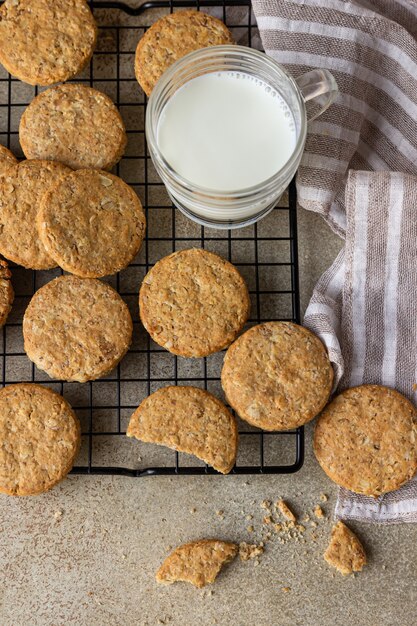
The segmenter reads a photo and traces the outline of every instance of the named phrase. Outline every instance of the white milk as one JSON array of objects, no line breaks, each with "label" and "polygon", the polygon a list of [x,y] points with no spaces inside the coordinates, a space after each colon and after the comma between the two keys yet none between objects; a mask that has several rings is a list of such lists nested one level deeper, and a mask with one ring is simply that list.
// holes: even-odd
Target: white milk
[{"label": "white milk", "polygon": [[178,90],[165,106],[158,125],[157,142],[161,152],[171,167],[186,180],[199,186],[220,192],[240,190],[261,183],[278,172],[285,164],[293,153],[297,140],[294,119],[290,109],[283,97],[264,82],[245,73],[225,71],[203,75],[191,80]]}]

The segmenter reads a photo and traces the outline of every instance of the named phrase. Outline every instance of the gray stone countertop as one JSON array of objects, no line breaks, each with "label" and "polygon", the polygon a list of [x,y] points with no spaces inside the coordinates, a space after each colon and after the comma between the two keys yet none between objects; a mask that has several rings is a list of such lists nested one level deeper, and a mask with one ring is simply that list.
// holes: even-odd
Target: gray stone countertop
[{"label": "gray stone countertop", "polygon": [[[160,624],[179,626],[411,626],[416,623],[417,582],[416,565],[417,525],[379,526],[352,523],[367,549],[370,564],[356,577],[344,577],[330,570],[322,558],[328,539],[337,490],[320,469],[311,452],[311,426],[306,428],[306,459],[302,470],[293,475],[265,476],[156,477],[142,478],[71,476],[46,495],[23,499],[0,496],[0,626],[156,626]],[[323,506],[327,517],[314,529],[306,522],[305,542],[292,540],[282,543],[274,533],[258,563],[233,561],[209,590],[197,590],[185,583],[166,587],[155,584],[154,574],[171,547],[197,538],[214,537],[237,541],[259,542],[263,537],[261,501],[284,497],[301,517],[319,503],[322,492],[330,498]],[[335,257],[341,245],[320,217],[299,210],[299,234],[302,305],[304,309],[317,279]]]}]

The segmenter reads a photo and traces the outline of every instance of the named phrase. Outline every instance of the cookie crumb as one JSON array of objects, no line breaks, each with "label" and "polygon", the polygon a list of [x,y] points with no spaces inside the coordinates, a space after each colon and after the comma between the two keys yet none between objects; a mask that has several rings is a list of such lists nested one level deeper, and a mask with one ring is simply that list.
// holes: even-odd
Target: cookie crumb
[{"label": "cookie crumb", "polygon": [[312,528],[316,528],[317,526],[317,522],[313,521],[312,522],[311,520],[310,525]]},{"label": "cookie crumb", "polygon": [[190,511],[191,514],[195,514],[197,510],[196,508],[191,508]]},{"label": "cookie crumb", "polygon": [[295,515],[282,498],[281,500],[277,501],[276,506],[277,509],[281,512],[283,516],[290,520],[294,522],[296,521],[296,517]]},{"label": "cookie crumb", "polygon": [[54,519],[58,521],[61,520],[63,515],[63,511],[61,510],[57,510],[54,514]]},{"label": "cookie crumb", "polygon": [[287,593],[291,591],[291,588],[289,587],[282,587],[282,591],[285,593]]},{"label": "cookie crumb", "polygon": [[263,517],[263,523],[268,525],[272,523],[272,516],[270,515]]},{"label": "cookie crumb", "polygon": [[281,532],[283,528],[281,523],[276,523],[273,525],[274,527],[275,532],[279,533],[280,532]]},{"label": "cookie crumb", "polygon": [[254,527],[255,526],[251,525],[247,527],[247,531],[251,533],[254,532]]},{"label": "cookie crumb", "polygon": [[224,515],[224,511],[222,510],[217,510],[216,513],[216,515],[221,517],[222,516]]},{"label": "cookie crumb", "polygon": [[251,520],[253,519],[253,515],[249,515],[251,514],[247,515],[246,516],[246,520],[250,521]]},{"label": "cookie crumb", "polygon": [[260,507],[266,510],[269,510],[271,508],[272,504],[272,502],[266,499],[261,502]]},{"label": "cookie crumb", "polygon": [[316,505],[316,506],[314,509],[314,513],[317,519],[322,519],[325,517],[324,512],[320,505]]},{"label": "cookie crumb", "polygon": [[326,502],[328,501],[328,497],[325,493],[321,493],[320,496],[321,503],[322,502]]},{"label": "cookie crumb", "polygon": [[[245,542],[241,542],[239,545],[239,554],[242,561],[247,561],[256,557],[264,553],[264,548],[263,544],[249,544]],[[259,560],[258,563],[259,565]]]}]

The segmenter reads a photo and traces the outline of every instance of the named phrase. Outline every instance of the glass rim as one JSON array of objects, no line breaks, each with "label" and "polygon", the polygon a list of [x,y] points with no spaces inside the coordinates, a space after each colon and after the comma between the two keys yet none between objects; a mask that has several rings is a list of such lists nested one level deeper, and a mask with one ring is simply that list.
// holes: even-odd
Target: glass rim
[{"label": "glass rim", "polygon": [[[233,199],[237,197],[242,198],[255,195],[259,192],[266,192],[274,188],[279,178],[288,174],[297,162],[304,147],[307,130],[307,118],[305,104],[300,90],[294,78],[278,63],[264,53],[249,47],[229,44],[203,48],[192,52],[179,59],[166,70],[156,84],[149,98],[146,113],[145,127],[147,140],[151,149],[165,171],[177,185],[191,193],[220,201]],[[245,56],[262,62],[265,67],[276,72],[289,82],[298,101],[301,119],[300,131],[294,151],[283,167],[268,178],[253,186],[227,191],[204,187],[196,184],[180,175],[167,161],[159,148],[152,118],[156,106],[178,71],[186,68],[190,63],[196,71],[199,67],[194,63],[199,60],[220,59],[225,56],[239,58]],[[186,82],[195,78],[191,76]]]}]

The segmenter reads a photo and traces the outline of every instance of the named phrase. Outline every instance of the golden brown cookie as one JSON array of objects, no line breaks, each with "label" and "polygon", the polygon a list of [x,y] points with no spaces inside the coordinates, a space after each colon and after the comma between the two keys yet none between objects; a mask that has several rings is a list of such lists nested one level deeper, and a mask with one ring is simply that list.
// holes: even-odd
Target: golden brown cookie
[{"label": "golden brown cookie", "polygon": [[119,112],[108,96],[90,87],[77,84],[66,84],[56,86],[41,93],[35,97],[22,115],[19,128],[19,138],[25,156],[29,159],[45,159],[60,162],[74,169],[89,168],[108,170],[112,168],[121,158],[125,149],[127,140],[124,124]]},{"label": "golden brown cookie", "polygon": [[87,3],[83,0],[19,0],[7,0],[0,8],[0,62],[10,74],[31,85],[48,85],[72,78],[86,66],[92,55],[97,41],[97,27]]},{"label": "golden brown cookie", "polygon": [[166,446],[175,450],[194,455],[223,474],[229,473],[234,466],[237,454],[238,434],[235,418],[221,402],[208,392],[198,388],[186,386],[169,386],[158,390],[145,399],[131,417],[127,431],[127,436],[136,438],[142,441]]},{"label": "golden brown cookie", "polygon": [[326,351],[322,343],[312,332],[301,326],[287,322],[267,322],[251,328],[235,341],[226,352],[221,375],[222,385],[229,403],[246,422],[263,429],[273,431],[288,430],[301,426],[315,417],[323,408],[327,402],[332,388],[333,378],[333,370]]},{"label": "golden brown cookie", "polygon": [[40,207],[41,199],[49,189],[66,177],[72,171],[62,164],[48,161],[25,161],[10,167],[0,179],[0,253],[10,260],[29,269],[49,269],[56,266],[56,262],[49,256],[40,239],[36,224],[36,217]]},{"label": "golden brown cookie", "polygon": [[0,390],[0,492],[8,494],[22,496],[39,494],[49,490],[66,476],[71,469],[80,446],[80,424],[69,404],[63,397],[46,387],[31,383],[11,385]]},{"label": "golden brown cookie", "polygon": [[81,277],[100,277],[118,272],[131,262],[140,249],[145,233],[145,217],[141,203],[134,190],[118,177],[100,170],[80,170],[71,173],[43,197],[37,220],[39,236],[47,252],[59,266],[65,270]]},{"label": "golden brown cookie", "polygon": [[365,551],[361,543],[357,537],[342,521],[338,521],[333,527],[331,533],[331,539],[328,548],[324,554],[324,558],[328,564],[335,568],[345,576],[352,573],[361,571],[367,562]]},{"label": "golden brown cookie", "polygon": [[146,275],[140,290],[139,303],[141,321],[155,342],[175,354],[188,357],[203,357],[227,347],[232,342],[243,327],[249,315],[250,301],[246,284],[237,270],[232,264],[213,253],[199,249],[189,249],[176,252],[160,260]]},{"label": "golden brown cookie", "polygon": [[14,298],[14,292],[11,281],[11,274],[6,261],[0,259],[0,327],[4,325],[11,310]]},{"label": "golden brown cookie", "polygon": [[236,544],[219,540],[201,540],[179,546],[167,557],[159,569],[156,575],[156,579],[159,583],[170,584],[178,581],[191,583],[198,588],[202,588],[206,585],[214,582],[222,567],[234,559],[238,552],[238,547]]},{"label": "golden brown cookie", "polygon": [[18,161],[11,151],[2,145],[0,143],[0,176],[6,172],[11,166],[17,164]]},{"label": "golden brown cookie", "polygon": [[111,371],[123,357],[130,345],[132,333],[132,321],[127,306],[117,292],[107,284],[93,279],[83,279],[73,276],[62,276],[50,282],[37,291],[31,300],[24,315],[23,324],[24,347],[29,358],[52,378],[70,381],[84,382],[102,377]]},{"label": "golden brown cookie", "polygon": [[135,67],[136,77],[144,92],[149,96],[158,80],[165,70],[176,61],[192,51],[211,46],[234,43],[231,33],[222,21],[205,13],[194,10],[183,10],[166,16],[160,19],[149,28],[139,42],[136,52]]},{"label": "golden brown cookie", "polygon": [[334,482],[354,492],[375,497],[387,492],[397,489],[413,476],[417,470],[417,410],[413,404],[398,392],[383,386],[373,385],[364,385],[346,390],[334,399],[325,409],[317,422],[314,435],[314,452],[322,468]]}]

